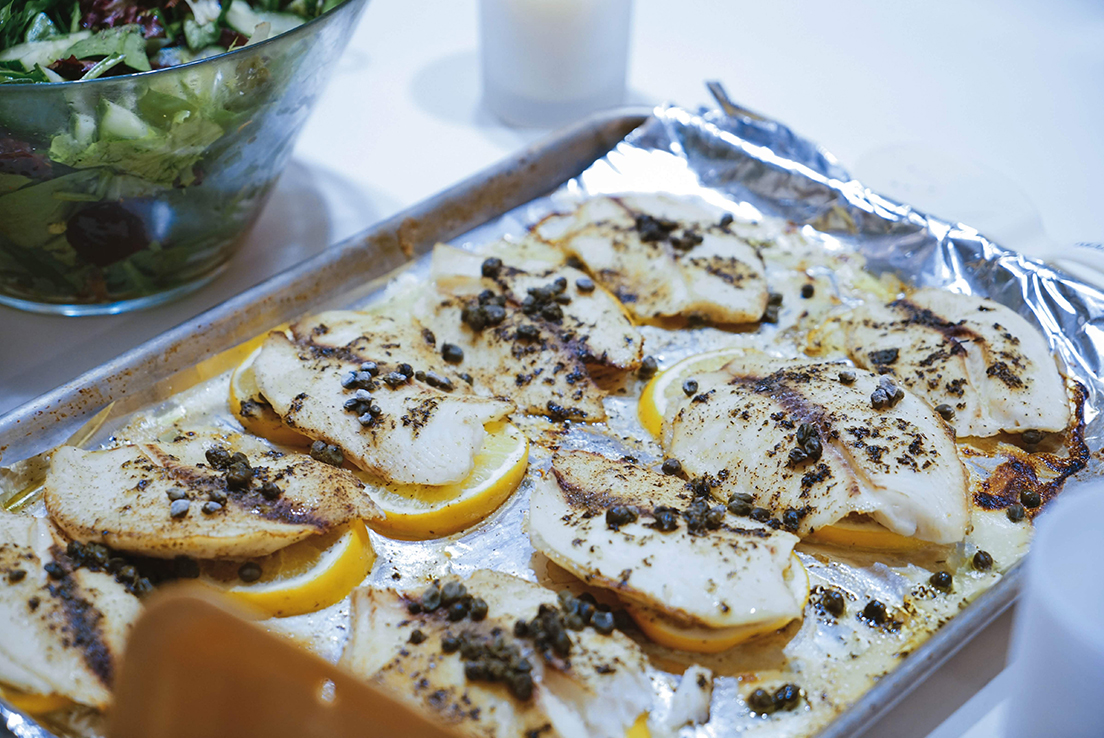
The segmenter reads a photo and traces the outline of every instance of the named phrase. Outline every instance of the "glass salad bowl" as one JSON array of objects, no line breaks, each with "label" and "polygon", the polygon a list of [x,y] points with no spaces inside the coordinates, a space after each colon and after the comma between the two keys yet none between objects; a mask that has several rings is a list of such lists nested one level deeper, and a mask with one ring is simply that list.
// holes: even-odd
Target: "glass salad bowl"
[{"label": "glass salad bowl", "polygon": [[117,313],[167,301],[209,282],[224,267],[254,223],[290,155],[296,138],[368,0],[347,0],[315,18],[277,36],[218,55],[148,72],[76,81],[0,85],[0,304],[38,312],[74,315]]}]

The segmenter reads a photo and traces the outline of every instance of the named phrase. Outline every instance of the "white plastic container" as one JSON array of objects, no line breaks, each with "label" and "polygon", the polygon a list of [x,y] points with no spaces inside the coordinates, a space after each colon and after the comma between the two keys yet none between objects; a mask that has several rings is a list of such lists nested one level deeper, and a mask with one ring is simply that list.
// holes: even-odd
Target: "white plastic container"
[{"label": "white plastic container", "polygon": [[593,111],[618,105],[624,98],[632,1],[628,0],[480,0],[481,55],[484,103],[491,111],[510,124],[541,127],[554,126],[580,118]]},{"label": "white plastic container", "polygon": [[1042,517],[1026,563],[1026,583],[1016,614],[1010,656],[1012,681],[1005,721],[1005,735],[1010,738],[1098,738],[1104,734],[1104,548],[1104,486],[1099,483],[1081,490],[1070,490]]}]

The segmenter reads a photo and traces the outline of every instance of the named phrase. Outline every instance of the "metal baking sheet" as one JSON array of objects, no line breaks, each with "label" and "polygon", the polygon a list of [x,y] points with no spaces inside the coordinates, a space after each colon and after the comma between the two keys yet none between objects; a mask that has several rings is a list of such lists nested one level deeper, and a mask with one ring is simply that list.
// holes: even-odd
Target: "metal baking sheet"
[{"label": "metal baking sheet", "polygon": [[[0,453],[5,464],[35,455],[64,441],[73,431],[109,402],[116,402],[115,415],[126,414],[161,400],[195,381],[190,373],[197,364],[284,321],[311,311],[354,304],[379,288],[378,280],[431,248],[557,189],[561,200],[602,192],[651,191],[714,195],[811,228],[821,238],[841,242],[864,253],[872,269],[915,275],[917,284],[933,284],[989,296],[1012,307],[1041,326],[1070,373],[1089,388],[1086,438],[1095,452],[1100,446],[1100,350],[1104,295],[1040,264],[1003,250],[966,226],[944,222],[872,193],[851,179],[831,155],[775,122],[737,110],[732,116],[668,108],[655,111],[629,110],[604,114],[560,133],[231,300],[0,418]],[[850,736],[877,718],[1013,601],[1021,578],[1017,567],[935,634],[821,733],[822,738]],[[0,705],[7,729],[19,737],[49,735],[23,716]],[[522,226],[547,210],[547,204],[517,211],[515,225]]]}]

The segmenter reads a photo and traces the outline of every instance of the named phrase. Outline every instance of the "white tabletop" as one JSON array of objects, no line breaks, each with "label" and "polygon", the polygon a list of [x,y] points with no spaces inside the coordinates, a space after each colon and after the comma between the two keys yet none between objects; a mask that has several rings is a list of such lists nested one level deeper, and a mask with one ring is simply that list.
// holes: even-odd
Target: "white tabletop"
[{"label": "white tabletop", "polygon": [[[669,101],[691,108],[709,102],[702,80],[721,79],[736,102],[779,119],[829,148],[854,175],[881,192],[979,228],[1007,247],[1030,251],[1045,245],[1104,240],[1104,92],[1104,6],[1094,0],[992,0],[891,3],[873,1],[753,3],[736,0],[636,0],[627,102],[652,104]],[[0,413],[12,409],[269,276],[475,172],[545,133],[504,127],[481,108],[475,0],[372,0],[348,50],[300,139],[293,161],[251,237],[226,274],[205,289],[175,303],[132,315],[79,319],[36,316],[0,307]],[[1006,615],[910,696],[868,735],[988,738],[997,735],[1001,679],[1009,627]]]}]

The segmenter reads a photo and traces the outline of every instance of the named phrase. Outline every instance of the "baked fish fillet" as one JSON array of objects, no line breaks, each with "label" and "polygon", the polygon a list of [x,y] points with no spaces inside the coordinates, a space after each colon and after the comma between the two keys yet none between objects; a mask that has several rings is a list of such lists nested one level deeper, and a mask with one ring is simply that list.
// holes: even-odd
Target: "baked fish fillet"
[{"label": "baked fish fillet", "polygon": [[[0,512],[0,683],[30,694],[61,695],[78,703],[102,709],[111,703],[110,690],[130,626],[140,610],[139,600],[107,573],[73,567],[64,555],[65,545],[48,520]],[[52,563],[61,577],[51,577],[43,567]]]},{"label": "baked fish fillet", "polygon": [[[595,422],[604,419],[603,392],[595,385],[595,376],[627,372],[640,366],[644,341],[618,303],[577,269],[562,265],[547,264],[541,269],[532,260],[526,262],[529,272],[515,267],[508,260],[489,277],[483,276],[484,256],[442,245],[435,248],[430,272],[438,291],[424,296],[415,309],[416,320],[441,340],[461,346],[465,355],[458,367],[472,375],[476,387],[495,395],[506,396],[528,412]],[[479,313],[490,309],[493,317],[484,325]]]},{"label": "baked fish fillet", "polygon": [[537,231],[583,262],[594,277],[620,300],[634,317],[643,319],[675,316],[698,317],[721,323],[742,323],[758,321],[766,309],[768,296],[764,263],[754,247],[719,222],[719,214],[690,202],[661,196],[634,195],[619,198],[597,197],[585,200],[573,214],[544,222]]},{"label": "baked fish fillet", "polygon": [[[446,608],[412,614],[409,607],[420,593],[366,588],[355,590],[352,597],[351,630],[341,665],[454,726],[461,735],[483,738],[515,738],[519,736],[621,738],[637,717],[650,708],[653,692],[647,673],[649,667],[637,644],[616,630],[604,636],[589,626],[577,631],[564,630],[571,648],[567,653],[540,650],[535,639],[514,635],[518,620],[531,621],[543,610],[547,613],[559,612],[555,594],[535,584],[499,572],[477,571],[467,580],[446,579],[443,584],[462,580],[468,593],[487,602],[487,618],[475,623],[469,617],[453,623],[446,615]],[[503,683],[510,678],[511,668],[504,680],[468,679],[465,664],[484,659],[477,651],[484,648],[503,655],[531,676],[530,696]],[[445,654],[443,638],[463,638],[469,645]]]},{"label": "baked fish fillet", "polygon": [[[802,615],[804,601],[796,599],[786,577],[798,537],[731,514],[709,497],[708,487],[700,496],[682,478],[666,476],[632,463],[612,460],[591,452],[575,451],[555,455],[550,473],[533,488],[527,528],[534,548],[591,585],[611,589],[619,596],[686,624],[717,629],[768,623],[779,627]],[[657,529],[656,508],[677,509],[674,530]],[[633,514],[630,522],[618,522],[617,512],[628,508]],[[706,517],[710,508],[715,508],[713,521]]]},{"label": "baked fish fillet", "polygon": [[858,366],[892,375],[900,384],[935,407],[946,404],[955,412],[948,421],[960,436],[988,437],[1002,431],[1022,432],[1026,430],[1061,431],[1071,422],[1066,387],[1045,338],[1037,329],[1007,307],[987,299],[928,288],[887,304],[867,304],[843,317],[848,353]]},{"label": "baked fish fillet", "polygon": [[[437,389],[411,376],[391,386],[386,379],[396,378],[399,362],[372,350],[335,349],[310,343],[294,343],[281,333],[271,333],[254,362],[254,371],[260,391],[287,425],[309,437],[339,446],[349,461],[387,481],[439,485],[461,481],[468,476],[485,435],[484,424],[504,417],[514,408],[508,401]],[[356,390],[342,383],[366,361],[378,362],[378,376],[364,378],[369,389],[360,388],[371,396],[358,407],[347,409],[345,404],[356,398]],[[379,410],[375,417],[368,413],[373,405]]]},{"label": "baked fish fillet", "polygon": [[[276,452],[255,439],[237,434],[187,433],[170,442],[129,445],[98,451],[86,451],[64,445],[55,451],[45,483],[45,505],[52,519],[71,538],[83,543],[98,542],[119,550],[155,557],[240,558],[266,555],[312,535],[323,533],[356,518],[372,519],[381,516],[354,475],[301,454]],[[234,470],[214,468],[206,453],[216,448],[245,454],[253,476],[242,485],[239,477],[231,477]],[[186,510],[174,518],[173,505]]]},{"label": "baked fish fillet", "polygon": [[[682,401],[665,433],[668,455],[681,461],[683,469],[695,476],[710,475],[720,483],[713,492],[724,499],[736,492],[748,494],[786,528],[801,536],[853,513],[868,514],[893,532],[939,543],[962,541],[968,520],[966,476],[955,448],[954,433],[921,398],[903,390],[887,391],[888,378],[836,363],[806,363],[750,354],[730,362],[721,371],[697,377],[698,393]],[[890,393],[900,399],[882,402]]]}]

